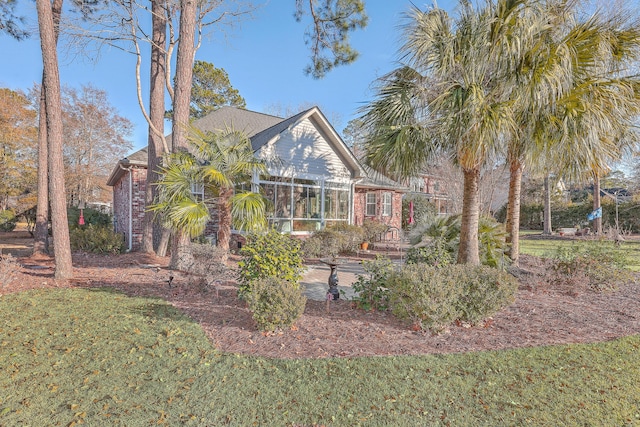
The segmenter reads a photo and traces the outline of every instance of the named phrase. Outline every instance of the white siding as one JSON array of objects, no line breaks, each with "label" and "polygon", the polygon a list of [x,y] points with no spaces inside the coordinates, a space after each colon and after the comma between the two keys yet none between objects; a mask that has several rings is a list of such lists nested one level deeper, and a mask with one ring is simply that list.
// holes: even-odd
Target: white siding
[{"label": "white siding", "polygon": [[294,177],[302,179],[319,180],[323,178],[347,183],[351,181],[352,174],[332,147],[309,119],[306,119],[291,129],[283,132],[274,140],[262,147],[257,154],[260,158],[267,160],[269,171],[272,176]]}]

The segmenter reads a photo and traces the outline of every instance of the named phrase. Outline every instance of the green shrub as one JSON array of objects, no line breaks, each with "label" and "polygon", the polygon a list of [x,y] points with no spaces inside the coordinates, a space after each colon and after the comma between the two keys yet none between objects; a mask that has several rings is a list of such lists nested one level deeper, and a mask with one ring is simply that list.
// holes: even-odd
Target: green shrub
[{"label": "green shrub", "polygon": [[508,246],[506,242],[507,233],[503,224],[499,223],[494,219],[483,215],[479,220],[478,232],[480,259],[482,264],[494,267],[500,267],[507,263],[509,258],[504,255]]},{"label": "green shrub", "polygon": [[391,274],[388,281],[390,305],[393,313],[398,317],[411,322],[417,327],[439,333],[456,320],[475,323],[493,314],[513,301],[517,287],[517,281],[507,273],[494,268],[483,266],[455,265],[439,268],[422,264],[406,265],[400,270]]},{"label": "green shrub", "polygon": [[[408,231],[423,224],[427,224],[431,222],[436,218],[438,214],[436,205],[432,202],[429,201],[425,194],[417,194],[407,194],[402,200],[402,226],[403,230]],[[408,223],[409,217],[409,210],[410,202],[413,202],[414,221],[412,225]]]},{"label": "green shrub", "polygon": [[615,289],[618,283],[625,283],[633,280],[633,273],[626,268],[628,261],[625,251],[615,246],[613,242],[602,240],[588,241],[576,242],[569,246],[558,247],[550,257],[554,262],[555,277],[553,279],[556,283],[574,288],[577,292],[581,286],[585,286],[589,289],[598,291],[610,289]]},{"label": "green shrub", "polygon": [[292,326],[303,314],[307,298],[303,296],[299,286],[289,281],[280,278],[272,277],[266,277],[252,282],[251,287],[251,291],[246,298],[249,310],[252,312],[252,316],[257,325],[258,329],[265,331],[273,331]]},{"label": "green shrub", "polygon": [[518,285],[517,279],[509,273],[493,268],[485,266],[471,266],[459,265],[454,268],[457,279],[463,287],[461,296],[458,302],[458,309],[460,313],[460,320],[473,324],[477,323],[489,317],[514,301]]},{"label": "green shrub", "polygon": [[301,251],[304,258],[318,258],[326,256],[326,250],[323,244],[323,240],[319,237],[315,235],[313,235],[301,241]]},{"label": "green shrub", "polygon": [[453,264],[455,260],[453,252],[447,247],[447,243],[443,239],[437,238],[428,243],[426,246],[414,247],[409,248],[407,252],[406,264],[427,264],[436,267],[443,267]]},{"label": "green shrub", "polygon": [[356,252],[361,244],[364,240],[364,230],[360,227],[344,223],[340,223],[316,232],[311,236],[303,241],[302,248],[305,257],[325,257],[342,254],[348,254]]},{"label": "green shrub", "polygon": [[356,281],[351,286],[355,294],[353,300],[358,308],[366,310],[387,310],[389,307],[389,291],[387,287],[387,282],[394,269],[393,263],[389,258],[378,256],[373,260],[369,261],[365,260],[361,263],[366,275],[358,275]]},{"label": "green shrub", "polygon": [[122,253],[125,249],[125,243],[122,234],[115,233],[110,226],[95,226],[91,224],[85,226],[75,228],[70,230],[70,235],[71,249],[77,251],[83,251],[95,253],[108,254]]},{"label": "green shrub", "polygon": [[[413,245],[423,245],[429,249],[417,250],[411,254],[412,262],[425,262],[431,264],[441,261],[445,263],[449,260],[444,252],[449,252],[453,261],[458,251],[460,234],[460,214],[451,216],[440,216],[436,218],[429,224],[417,227],[410,235],[410,240]],[[480,260],[482,264],[494,267],[501,266],[508,261],[505,252],[507,248],[506,239],[506,233],[504,226],[491,217],[482,216],[479,221],[478,230],[478,240]]]},{"label": "green shrub", "polygon": [[391,274],[388,281],[390,303],[393,314],[401,319],[410,321],[414,326],[424,330],[431,330],[435,332],[440,332],[459,317],[460,313],[457,308],[457,301],[459,300],[462,288],[453,275],[449,274],[450,269],[441,269],[423,264],[404,265],[400,270]]},{"label": "green shrub", "polygon": [[254,281],[272,277],[287,281],[297,287],[302,276],[303,268],[303,260],[300,248],[300,241],[287,235],[281,234],[275,230],[271,229],[266,232],[250,234],[240,252],[242,259],[238,264],[240,284],[238,294],[240,298],[244,298],[251,290]]},{"label": "green shrub", "polygon": [[389,228],[389,226],[383,223],[376,221],[367,219],[363,223],[362,227],[363,233],[363,241],[368,242],[372,242],[379,241],[383,233],[385,233]]},{"label": "green shrub", "polygon": [[[103,213],[95,209],[89,208],[83,209],[84,226],[92,225],[98,227],[107,227],[112,226],[112,217],[108,214]],[[71,229],[79,227],[80,210],[76,207],[70,207],[67,211],[69,225]]]},{"label": "green shrub", "polygon": [[14,212],[8,209],[6,210],[0,211],[0,231],[5,232],[9,232],[13,231],[16,227],[17,223],[17,219]]},{"label": "green shrub", "polygon": [[227,256],[227,251],[208,243],[200,243],[192,242],[189,247],[190,256],[190,262],[186,266],[186,271],[193,275],[201,277],[204,281],[205,289],[215,287],[217,283],[226,281],[234,278],[233,270],[227,266],[225,260]]}]

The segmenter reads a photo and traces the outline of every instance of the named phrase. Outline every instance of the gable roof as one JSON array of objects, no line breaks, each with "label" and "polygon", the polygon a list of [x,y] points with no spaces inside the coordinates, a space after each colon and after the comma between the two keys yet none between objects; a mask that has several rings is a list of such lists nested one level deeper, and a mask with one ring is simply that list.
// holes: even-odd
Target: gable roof
[{"label": "gable roof", "polygon": [[[356,186],[363,187],[381,187],[391,189],[405,190],[406,188],[391,179],[360,163],[317,106],[285,119],[278,117],[230,106],[225,106],[193,122],[192,125],[204,131],[219,131],[227,129],[232,129],[242,131],[250,138],[253,150],[256,151],[277,138],[285,131],[308,119],[325,135],[342,160],[353,172],[353,177],[356,181]],[[115,185],[125,171],[121,168],[131,166],[147,167],[147,149],[146,147],[121,160],[116,166],[108,180],[107,185]],[[166,138],[171,141],[171,133]]]},{"label": "gable roof", "polygon": [[284,120],[283,118],[234,107],[228,106],[220,108],[209,114],[195,121],[191,124],[195,127],[204,131],[209,131],[213,132],[228,129],[232,129],[243,132],[252,140],[255,135],[280,123]]}]

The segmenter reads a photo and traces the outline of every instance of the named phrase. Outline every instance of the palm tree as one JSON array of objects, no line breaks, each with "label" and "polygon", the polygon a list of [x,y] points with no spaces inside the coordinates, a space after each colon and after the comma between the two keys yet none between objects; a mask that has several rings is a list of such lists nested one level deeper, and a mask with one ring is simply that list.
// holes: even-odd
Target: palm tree
[{"label": "palm tree", "polygon": [[[637,21],[633,20],[623,10],[608,16],[595,15],[571,29],[567,38],[572,37],[577,41],[572,45],[576,56],[571,69],[572,85],[558,100],[550,128],[547,149],[562,174],[566,177],[579,180],[594,179],[594,209],[600,208],[600,197],[599,180],[611,170],[611,163],[620,159],[623,153],[636,147],[639,135],[635,121],[640,113],[640,78],[636,70],[637,62],[640,57],[640,28]],[[601,233],[601,220],[593,222],[595,231]]]},{"label": "palm tree", "polygon": [[[238,230],[257,230],[266,227],[265,200],[261,195],[250,188],[241,189],[240,184],[248,185],[255,174],[266,174],[266,166],[254,156],[249,138],[242,132],[230,129],[215,133],[204,132],[191,127],[187,137],[189,151],[178,151],[168,156],[166,166],[161,168],[161,178],[159,182],[159,201],[149,209],[161,211],[171,229],[195,237],[204,233],[207,222],[211,219],[211,207],[215,206],[218,216],[218,246],[228,252],[232,226]],[[181,269],[188,260],[188,255],[172,252],[171,268]]]},{"label": "palm tree", "polygon": [[[496,158],[504,143],[504,136],[514,125],[508,88],[504,86],[499,70],[498,51],[494,38],[505,33],[500,26],[507,21],[506,16],[521,5],[523,1],[500,0],[497,5],[490,4],[476,11],[468,0],[460,0],[460,15],[454,20],[443,10],[435,7],[427,11],[412,9],[409,23],[405,29],[405,42],[401,50],[401,56],[406,63],[380,81],[376,99],[364,109],[363,119],[370,131],[370,138],[366,145],[367,161],[375,168],[396,177],[408,177],[414,175],[434,153],[451,152],[464,174],[464,188],[458,263],[480,264],[478,241],[479,205],[478,187],[481,166],[489,159]],[[495,20],[496,13],[502,14],[505,20]]]}]

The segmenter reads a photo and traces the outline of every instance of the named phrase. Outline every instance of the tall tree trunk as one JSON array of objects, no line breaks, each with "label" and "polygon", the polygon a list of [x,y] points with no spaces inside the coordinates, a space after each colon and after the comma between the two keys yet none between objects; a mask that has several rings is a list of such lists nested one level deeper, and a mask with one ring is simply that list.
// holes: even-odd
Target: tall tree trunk
[{"label": "tall tree trunk", "polygon": [[181,0],[180,5],[181,11],[180,15],[179,42],[176,60],[174,96],[173,104],[172,143],[174,152],[186,148],[187,144],[186,139],[187,128],[189,123],[193,65],[195,52],[195,48],[194,43],[195,39],[196,9],[197,4],[196,0]]},{"label": "tall tree trunk", "polygon": [[[163,6],[157,1],[152,1],[152,35],[150,77],[150,94],[149,117],[152,123],[149,127],[148,146],[148,160],[145,199],[145,206],[150,206],[155,200],[157,192],[156,184],[159,178],[158,169],[162,162],[163,144],[162,137],[156,134],[153,129],[163,129],[164,123],[165,62],[166,28],[167,24]],[[155,214],[148,210],[145,214],[142,238],[142,251],[146,253],[154,253],[154,230]]]},{"label": "tall tree trunk", "polygon": [[231,233],[232,220],[231,213],[231,198],[233,194],[233,189],[221,189],[219,194],[217,210],[218,210],[218,237],[217,246],[224,251],[225,255],[229,252]]},{"label": "tall tree trunk", "polygon": [[[593,173],[594,178],[593,201],[593,209],[594,211],[601,207],[600,182],[598,173]],[[593,219],[593,224],[594,232],[598,235],[602,235],[603,230],[602,229],[602,218],[601,217]]]},{"label": "tall tree trunk", "polygon": [[543,230],[543,235],[552,235],[551,210],[551,197],[550,178],[548,172],[544,178],[544,207]]},{"label": "tall tree trunk", "polygon": [[54,278],[59,279],[66,279],[71,278],[73,274],[66,206],[66,197],[64,181],[63,138],[60,80],[56,47],[55,29],[51,4],[50,0],[36,0],[41,43],[44,74],[44,83],[47,125],[47,133],[49,144],[49,181],[53,238],[54,242],[55,269]]},{"label": "tall tree trunk", "polygon": [[[180,15],[179,42],[176,63],[175,84],[173,106],[174,111],[172,129],[172,148],[174,152],[183,149],[187,146],[186,134],[189,121],[192,80],[192,73],[195,51],[196,10],[197,6],[196,0],[180,0],[181,11]],[[190,242],[187,234],[182,230],[177,230],[174,234],[170,267],[181,270],[185,269],[187,259],[183,256],[188,249]]]},{"label": "tall tree trunk", "polygon": [[479,181],[480,173],[478,168],[472,169],[463,169],[464,180],[463,201],[463,208],[461,221],[460,240],[457,263],[462,264],[480,265],[478,237],[479,215]]},{"label": "tall tree trunk", "polygon": [[507,243],[509,244],[508,255],[514,265],[518,265],[519,253],[519,239],[520,217],[521,189],[523,170],[522,161],[515,159],[510,162],[510,177],[507,210],[506,228],[507,234]]},{"label": "tall tree trunk", "polygon": [[[45,77],[43,73],[40,91],[39,110],[38,158],[37,194],[38,194],[36,210],[36,216],[34,232],[34,238],[33,255],[48,253],[49,205],[48,166],[48,136],[46,130],[47,125],[46,112],[46,104],[44,87],[45,83]],[[59,35],[59,24],[62,10],[63,0],[55,0],[51,3],[56,45]]]},{"label": "tall tree trunk", "polygon": [[48,252],[49,203],[48,192],[48,147],[46,127],[46,111],[44,85],[44,75],[43,75],[40,95],[38,147],[37,205],[36,208],[36,216],[34,232],[34,238],[33,255],[44,254]]}]

